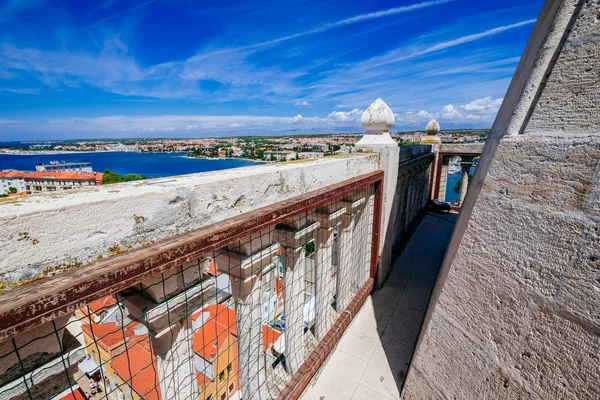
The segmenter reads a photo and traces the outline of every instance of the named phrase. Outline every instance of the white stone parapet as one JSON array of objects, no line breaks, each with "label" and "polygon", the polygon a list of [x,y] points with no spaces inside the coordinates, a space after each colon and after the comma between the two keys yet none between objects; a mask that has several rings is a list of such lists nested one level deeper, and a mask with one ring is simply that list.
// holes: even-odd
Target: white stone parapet
[{"label": "white stone parapet", "polygon": [[[380,236],[380,271],[389,271],[391,267],[392,234],[394,221],[395,210],[393,210],[398,177],[399,151],[398,143],[390,136],[389,131],[392,127],[394,122],[394,115],[391,109],[381,99],[377,99],[364,111],[361,121],[366,132],[360,141],[356,143],[356,148],[378,152],[380,160],[379,167],[385,171],[383,195],[384,203]],[[377,285],[381,285],[387,273],[378,273]]]},{"label": "white stone parapet", "polygon": [[[378,158],[376,154],[353,154],[285,164],[255,166],[174,177],[100,186],[72,193],[30,196],[26,198],[0,200],[0,223],[3,227],[4,240],[0,241],[0,275],[4,281],[15,282],[46,276],[50,270],[53,274],[80,264],[85,264],[168,238],[174,235],[198,228],[317,189],[325,187],[378,169]],[[13,223],[16,218],[20,223]]]}]

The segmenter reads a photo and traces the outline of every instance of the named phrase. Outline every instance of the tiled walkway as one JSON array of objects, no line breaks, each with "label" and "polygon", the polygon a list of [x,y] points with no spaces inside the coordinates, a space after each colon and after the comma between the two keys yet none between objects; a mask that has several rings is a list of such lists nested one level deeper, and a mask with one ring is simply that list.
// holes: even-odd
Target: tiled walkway
[{"label": "tiled walkway", "polygon": [[421,222],[400,257],[395,260],[392,273],[382,289],[374,292],[361,309],[325,365],[318,374],[302,397],[303,400],[347,400],[399,399],[400,392],[412,355],[435,280],[456,219],[456,214],[429,214]]}]

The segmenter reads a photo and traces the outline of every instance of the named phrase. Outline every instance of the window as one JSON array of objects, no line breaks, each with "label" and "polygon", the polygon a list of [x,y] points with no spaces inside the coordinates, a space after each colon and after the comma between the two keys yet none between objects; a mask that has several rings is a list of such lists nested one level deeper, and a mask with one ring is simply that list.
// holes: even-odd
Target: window
[{"label": "window", "polygon": [[229,374],[232,372],[232,364],[230,364],[227,366],[227,370]]},{"label": "window", "polygon": [[226,400],[227,398],[227,393],[223,393],[221,396],[221,400]]},{"label": "window", "polygon": [[226,377],[225,379],[225,371],[222,371],[219,375],[219,380],[221,381],[225,381]]},{"label": "window", "polygon": [[232,383],[230,384],[228,389],[230,394],[235,390],[235,386],[234,383]]},{"label": "window", "polygon": [[204,398],[207,400],[213,400],[212,394],[209,394],[208,397]]}]

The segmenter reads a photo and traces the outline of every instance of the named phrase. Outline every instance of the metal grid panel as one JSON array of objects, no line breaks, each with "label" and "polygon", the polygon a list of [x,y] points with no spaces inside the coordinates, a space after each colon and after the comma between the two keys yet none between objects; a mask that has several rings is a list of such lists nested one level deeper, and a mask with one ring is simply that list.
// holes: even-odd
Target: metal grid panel
[{"label": "metal grid panel", "polygon": [[[97,295],[79,291],[81,297],[70,299],[56,287],[54,307],[41,306],[43,317],[18,322],[18,328],[7,326],[2,318],[11,308],[5,305],[0,311],[1,329],[5,338],[0,344],[0,398],[13,399],[209,399],[211,400],[296,398],[349,322],[348,317],[370,290],[377,260],[381,206],[381,172],[361,177],[342,185],[304,195],[270,208],[271,219],[265,219],[266,210],[227,221],[182,240],[157,245],[152,263],[140,253],[120,256],[112,264],[139,271],[134,274],[123,273],[122,281],[105,283]],[[23,305],[40,303],[15,290],[13,309],[17,315],[25,315]],[[211,246],[198,240],[198,236],[209,234]],[[171,257],[159,256],[168,247]],[[48,283],[39,283],[43,294]],[[107,294],[106,287],[118,290]],[[94,299],[81,304],[86,297]],[[64,285],[64,277],[56,282]]]}]

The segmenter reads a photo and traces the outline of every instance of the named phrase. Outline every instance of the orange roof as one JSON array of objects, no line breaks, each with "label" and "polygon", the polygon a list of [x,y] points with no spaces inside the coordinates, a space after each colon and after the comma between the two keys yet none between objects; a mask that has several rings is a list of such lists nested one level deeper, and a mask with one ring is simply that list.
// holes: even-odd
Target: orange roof
[{"label": "orange roof", "polygon": [[284,298],[285,290],[284,284],[282,279],[278,277],[276,277],[276,289],[278,297],[282,299]]},{"label": "orange roof", "polygon": [[0,177],[9,178],[20,178],[22,174],[21,172],[17,171],[4,171],[0,172]]},{"label": "orange roof", "polygon": [[111,365],[113,369],[135,392],[146,400],[162,400],[160,390],[158,375],[158,367],[156,362],[156,358],[152,350],[147,335],[144,338],[134,342],[132,346],[128,346],[127,351],[120,354],[112,360]]},{"label": "orange roof", "polygon": [[82,307],[81,310],[86,316],[88,308],[94,313],[103,312],[108,308],[118,304],[112,295],[109,295],[97,300],[89,303],[86,307]]},{"label": "orange roof", "polygon": [[113,322],[109,323],[101,324],[94,324],[91,326],[88,324],[82,324],[81,328],[90,338],[95,338],[98,344],[107,351],[113,350],[126,342],[124,341],[130,342],[135,336],[134,327],[140,324],[133,322],[124,327],[118,326]]},{"label": "orange roof", "polygon": [[193,350],[198,354],[207,360],[212,360],[218,355],[230,334],[237,337],[237,330],[235,314],[234,310],[221,304],[217,304],[204,307],[191,316],[194,320],[200,317],[204,313],[208,312],[210,314],[208,318],[200,328],[195,332],[194,337]]},{"label": "orange roof", "polygon": [[209,267],[208,272],[210,275],[220,275],[220,272],[218,272],[217,265],[218,264],[214,261],[212,261],[209,263]]},{"label": "orange roof", "polygon": [[280,337],[282,333],[268,326],[264,325],[262,327],[263,339],[264,351],[267,352],[267,350],[275,344]]},{"label": "orange roof", "polygon": [[[0,173],[0,177],[13,178],[33,179],[37,179],[42,180],[42,179],[71,180],[97,180],[97,173],[75,172],[63,172],[41,171],[5,171]],[[100,181],[102,178],[100,173],[100,175]]]},{"label": "orange roof", "polygon": [[197,380],[199,386],[202,387],[212,381],[209,377],[203,374],[196,370]]},{"label": "orange roof", "polygon": [[[211,360],[218,355],[229,334],[237,337],[236,315],[234,310],[221,304],[207,306],[195,312],[191,317],[195,320],[201,317],[202,313],[208,312],[210,315],[203,325],[195,333],[193,347],[194,351],[207,360]],[[275,344],[281,335],[280,332],[268,326],[264,325],[262,327],[264,351],[266,351]]]},{"label": "orange roof", "polygon": [[61,400],[86,400],[86,398],[83,393],[82,393],[80,388],[76,388],[78,389],[74,389],[70,392],[64,396],[59,399]]}]

